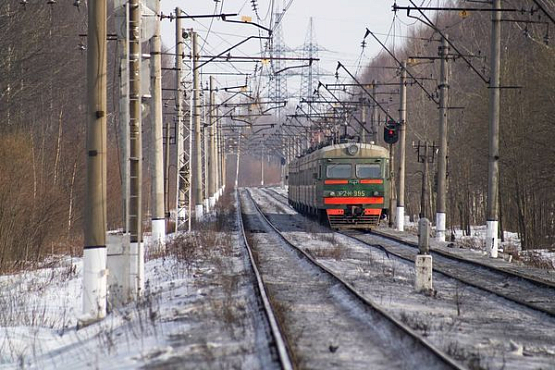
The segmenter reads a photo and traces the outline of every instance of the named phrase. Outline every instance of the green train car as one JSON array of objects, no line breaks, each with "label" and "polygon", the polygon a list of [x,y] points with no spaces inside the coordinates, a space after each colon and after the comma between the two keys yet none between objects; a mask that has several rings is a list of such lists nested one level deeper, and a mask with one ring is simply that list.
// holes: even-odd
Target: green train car
[{"label": "green train car", "polygon": [[307,154],[290,163],[288,179],[288,195],[289,203],[301,213],[318,217],[320,221],[327,221],[333,229],[368,229],[379,224],[380,220],[386,216],[389,205],[390,180],[389,175],[389,151],[385,148],[377,145],[365,143],[343,143],[327,146]]}]

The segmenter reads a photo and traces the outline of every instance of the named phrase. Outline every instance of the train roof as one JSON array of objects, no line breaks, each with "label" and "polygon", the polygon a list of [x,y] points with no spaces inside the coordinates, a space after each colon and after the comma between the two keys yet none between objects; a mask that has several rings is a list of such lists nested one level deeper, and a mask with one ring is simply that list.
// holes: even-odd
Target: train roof
[{"label": "train roof", "polygon": [[335,144],[324,147],[314,153],[319,152],[322,158],[328,158],[335,157],[346,154],[349,148],[354,145],[359,148],[358,152],[352,157],[389,157],[389,151],[384,147],[373,144],[365,143],[344,143],[340,144]]},{"label": "train roof", "polygon": [[[354,158],[389,158],[389,150],[380,145],[365,143],[345,143],[341,144],[337,144],[329,145],[302,156],[292,161],[291,165],[297,162],[302,163],[322,158],[345,158],[349,157]],[[358,149],[355,154],[349,154],[349,148],[355,145]]]},{"label": "train roof", "polygon": [[[372,157],[385,158],[389,158],[389,150],[386,148],[378,145],[367,143],[343,143],[339,144],[335,144],[326,146],[296,159],[301,161],[310,160],[321,158],[334,158],[351,156],[354,158]],[[358,149],[355,154],[349,155],[349,148],[355,145]]]}]

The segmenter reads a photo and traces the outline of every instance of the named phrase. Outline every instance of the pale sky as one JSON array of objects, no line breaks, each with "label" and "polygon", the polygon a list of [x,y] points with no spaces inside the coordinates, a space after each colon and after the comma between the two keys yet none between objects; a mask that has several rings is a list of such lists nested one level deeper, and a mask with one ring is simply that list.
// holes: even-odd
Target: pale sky
[{"label": "pale sky", "polygon": [[[370,28],[381,39],[391,45],[394,39],[397,44],[402,43],[403,38],[394,38],[393,35],[406,35],[406,16],[402,13],[394,22],[394,14],[392,10],[393,0],[346,0],[342,1],[320,0],[276,0],[280,11],[290,2],[290,6],[285,13],[282,23],[284,40],[287,47],[294,49],[301,48],[305,40],[310,18],[313,17],[314,37],[319,46],[328,50],[319,52],[320,67],[333,74],[339,60],[354,73],[358,66],[365,66],[380,50],[380,46],[372,38],[367,38],[367,46],[363,51],[361,44],[366,28]],[[267,27],[271,27],[269,10],[273,1],[269,0],[253,0],[258,7],[259,22],[252,8],[252,0],[196,0],[192,1],[176,0],[161,0],[161,11],[166,15],[174,12],[176,6],[180,6],[183,11],[190,15],[199,15],[214,14],[216,5],[218,15],[223,4],[222,13],[236,13],[240,15],[229,19],[240,20],[242,15],[252,17],[252,21]],[[188,19],[183,20],[183,28],[194,28],[201,38],[199,42],[204,48],[201,54],[216,55],[249,36],[258,34],[259,29],[251,25],[226,23],[218,19],[199,19],[194,20]],[[260,56],[260,40],[251,40],[230,52],[234,56]],[[170,23],[167,19],[162,21],[162,36],[166,46],[172,48],[175,42],[175,21]],[[203,72],[231,72],[236,70],[228,64],[214,63],[203,68]],[[218,80],[221,85],[239,83],[242,78],[218,76]],[[254,63],[235,63],[236,68],[245,72],[253,72]],[[289,90],[297,88],[300,83],[292,78],[287,80]],[[303,63],[301,62],[288,62],[288,66]],[[334,77],[320,77],[331,82]],[[402,6],[409,1],[397,1]]]}]

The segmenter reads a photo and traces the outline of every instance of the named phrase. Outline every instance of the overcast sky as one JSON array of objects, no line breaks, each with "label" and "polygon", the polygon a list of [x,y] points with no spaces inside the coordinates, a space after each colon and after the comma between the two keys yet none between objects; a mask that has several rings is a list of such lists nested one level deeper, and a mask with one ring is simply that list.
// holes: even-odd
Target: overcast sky
[{"label": "overcast sky", "polygon": [[[286,46],[294,50],[300,48],[305,41],[310,18],[313,18],[314,38],[320,47],[326,50],[319,52],[320,66],[326,71],[333,73],[339,60],[354,72],[358,66],[365,66],[380,50],[380,46],[369,37],[364,51],[360,46],[367,27],[390,45],[395,40],[398,45],[402,42],[402,38],[394,38],[393,35],[405,35],[407,27],[403,23],[407,23],[407,18],[401,13],[394,23],[394,14],[392,10],[393,0],[292,0],[276,0],[280,13],[286,4],[290,4],[283,18],[283,35]],[[167,15],[174,12],[176,6],[180,6],[183,11],[190,15],[202,15],[220,13],[220,8],[222,13],[238,13],[237,20],[243,15],[252,17],[253,22],[257,22],[266,27],[271,27],[270,7],[273,2],[269,0],[255,0],[260,20],[257,19],[252,7],[253,0],[196,0],[192,1],[174,0],[161,0],[162,12]],[[200,54],[207,55],[218,54],[249,36],[258,34],[258,28],[251,25],[226,23],[218,19],[187,19],[183,21],[183,28],[194,28],[200,35],[200,46],[204,47]],[[259,55],[261,47],[259,40],[250,40],[242,46],[233,50],[231,54],[235,56],[254,56]],[[165,45],[171,49],[175,42],[175,22],[170,22],[166,19],[162,23],[162,35]],[[203,72],[231,72],[236,70],[228,64],[214,63],[203,68]],[[236,68],[245,72],[254,70],[254,63],[235,63]],[[229,78],[218,77],[219,82],[232,83]],[[396,3],[403,5],[409,2],[403,0]]]}]

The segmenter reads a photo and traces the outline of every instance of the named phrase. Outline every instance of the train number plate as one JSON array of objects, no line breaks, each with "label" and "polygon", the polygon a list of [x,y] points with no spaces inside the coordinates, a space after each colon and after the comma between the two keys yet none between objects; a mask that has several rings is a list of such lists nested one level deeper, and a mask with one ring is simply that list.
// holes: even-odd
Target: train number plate
[{"label": "train number plate", "polygon": [[337,196],[345,196],[362,197],[366,196],[366,195],[365,191],[361,190],[354,190],[350,191],[336,191],[335,194]]}]

